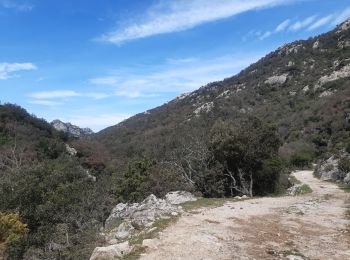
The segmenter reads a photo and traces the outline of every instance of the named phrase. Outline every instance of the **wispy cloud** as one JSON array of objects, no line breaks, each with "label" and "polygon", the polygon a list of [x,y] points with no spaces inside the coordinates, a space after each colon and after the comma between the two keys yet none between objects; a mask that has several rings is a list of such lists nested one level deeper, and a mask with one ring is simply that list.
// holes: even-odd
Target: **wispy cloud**
[{"label": "wispy cloud", "polygon": [[31,4],[26,2],[27,3],[19,3],[18,1],[14,0],[0,0],[0,7],[2,7],[8,9],[13,9],[17,11],[23,12],[27,12],[31,11],[34,7],[35,6]]},{"label": "wispy cloud", "polygon": [[337,13],[335,14],[335,18],[333,22],[333,25],[337,25],[341,23],[350,18],[350,7],[349,7],[342,11],[343,12]]},{"label": "wispy cloud", "polygon": [[284,31],[289,25],[291,21],[292,20],[288,19],[286,20],[281,23],[276,27],[275,32],[278,33]]},{"label": "wispy cloud", "polygon": [[25,71],[34,70],[38,68],[32,63],[0,63],[0,80],[5,80],[16,76],[15,72],[21,71]]},{"label": "wispy cloud", "polygon": [[130,98],[161,96],[166,93],[171,93],[175,95],[185,92],[192,91],[208,83],[229,77],[239,72],[240,70],[254,62],[264,54],[255,53],[247,56],[225,56],[206,60],[197,58],[191,62],[179,64],[173,64],[166,62],[166,64],[143,70],[133,71],[117,71],[113,74],[103,78],[108,78],[108,81],[92,79],[88,82],[99,82],[101,86],[107,86],[114,90],[114,95],[123,96]]},{"label": "wispy cloud", "polygon": [[89,82],[90,84],[101,85],[115,85],[118,81],[118,79],[117,78],[113,76],[114,77],[110,76],[106,76],[108,77],[102,77],[90,79]]},{"label": "wispy cloud", "polygon": [[31,104],[43,105],[48,106],[55,106],[60,105],[63,103],[49,100],[32,100],[28,102]]},{"label": "wispy cloud", "polygon": [[286,20],[285,20],[279,24],[277,26],[274,30],[269,30],[263,33],[259,31],[254,33],[250,32],[246,37],[252,36],[257,37],[261,40],[263,40],[273,35],[274,34],[280,33],[286,30],[292,21],[289,19]]},{"label": "wispy cloud", "polygon": [[55,90],[53,91],[43,91],[31,93],[28,95],[29,97],[37,99],[38,100],[32,101],[31,102],[31,103],[40,104],[45,104],[45,103],[49,104],[50,103],[46,102],[47,100],[56,99],[62,99],[76,97],[89,97],[95,99],[101,99],[109,97],[110,95],[106,93],[96,92],[87,92],[85,93],[79,92],[72,90]]},{"label": "wispy cloud", "polygon": [[188,58],[180,58],[176,59],[172,58],[167,59],[167,62],[170,64],[175,64],[175,65],[177,64],[192,63],[197,61],[199,59],[190,57]]},{"label": "wispy cloud", "polygon": [[292,24],[292,19],[287,19],[282,22],[276,26],[275,30],[269,30],[263,33],[260,32],[256,33],[251,32],[246,35],[244,39],[248,37],[256,37],[261,40],[268,38],[274,34],[281,33],[287,31],[292,32],[296,32],[302,30],[311,31],[327,26],[334,26],[339,24],[350,18],[350,7],[340,12],[332,13],[322,17],[318,18],[316,14],[303,19],[295,21]]},{"label": "wispy cloud", "polygon": [[266,31],[266,32],[262,34],[259,38],[261,40],[262,40],[271,36],[272,34],[272,32],[268,31]]},{"label": "wispy cloud", "polygon": [[261,8],[267,8],[296,1],[294,0],[214,0],[178,0],[176,1],[162,1],[156,5],[151,7],[145,14],[141,14],[143,18],[136,18],[131,21],[125,26],[121,26],[116,30],[112,31],[101,36],[99,40],[116,44],[120,44],[128,41],[147,37],[162,34],[187,30],[202,24],[231,17],[244,12]]},{"label": "wispy cloud", "polygon": [[310,26],[308,28],[309,31],[317,29],[327,24],[331,24],[331,22],[334,18],[334,15],[328,15],[328,16],[318,19],[317,21]]},{"label": "wispy cloud", "polygon": [[38,99],[49,99],[64,98],[80,96],[80,94],[75,91],[71,90],[56,90],[54,91],[45,91],[32,93],[28,96]]},{"label": "wispy cloud", "polygon": [[122,91],[117,91],[113,94],[116,96],[126,97],[131,98],[138,98],[142,97],[146,98],[150,97],[154,97],[157,95],[155,94],[142,94],[140,91],[134,90],[125,91],[127,90],[120,90]]},{"label": "wispy cloud", "polygon": [[306,19],[298,21],[292,24],[289,28],[289,30],[293,31],[297,31],[303,29],[307,27],[315,21],[316,17],[315,15],[313,16],[307,17]]},{"label": "wispy cloud", "polygon": [[349,7],[344,10],[340,12],[332,13],[326,16],[322,17],[318,19],[312,24],[309,26],[307,30],[310,31],[318,29],[324,26],[333,26],[341,24],[341,23],[350,18],[350,7]]}]

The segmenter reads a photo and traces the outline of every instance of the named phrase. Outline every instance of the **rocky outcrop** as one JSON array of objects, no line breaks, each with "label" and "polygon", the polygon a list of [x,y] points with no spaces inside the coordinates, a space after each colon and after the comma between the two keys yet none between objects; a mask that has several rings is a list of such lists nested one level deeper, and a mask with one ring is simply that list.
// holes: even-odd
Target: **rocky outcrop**
[{"label": "rocky outcrop", "polygon": [[341,160],[345,158],[349,158],[349,156],[347,153],[343,153],[342,155],[338,157],[332,156],[328,159],[318,164],[315,170],[315,175],[321,179],[322,180],[340,181],[345,183],[350,184],[350,172],[344,172],[339,166],[340,159]]},{"label": "rocky outcrop", "polygon": [[214,106],[214,103],[213,102],[210,102],[206,103],[195,109],[194,112],[195,115],[198,115],[203,112],[206,113],[210,112]]},{"label": "rocky outcrop", "polygon": [[168,203],[175,205],[176,205],[191,201],[195,201],[198,199],[192,195],[190,192],[182,191],[175,191],[173,192],[168,192],[170,193],[166,194],[165,199]]},{"label": "rocky outcrop", "polygon": [[337,33],[340,34],[338,33],[342,33],[342,32],[350,29],[350,19],[347,20],[339,26],[338,27]]},{"label": "rocky outcrop", "polygon": [[[137,230],[141,230],[146,227],[150,227],[156,220],[161,218],[162,216],[169,215],[173,212],[180,212],[181,210],[164,199],[160,199],[153,195],[149,195],[145,200],[140,203],[126,204],[120,203],[113,209],[111,214],[106,221],[105,227],[108,231],[117,227],[116,231],[118,231],[119,226],[127,224],[127,226],[130,226]],[[118,232],[114,235],[119,236]],[[125,231],[123,228],[123,232]]]},{"label": "rocky outcrop", "polygon": [[340,79],[350,77],[350,64],[347,64],[347,65],[341,68],[340,70],[334,71],[331,74],[321,77],[315,87],[316,89],[321,87],[327,83],[330,82]]},{"label": "rocky outcrop", "polygon": [[66,150],[68,154],[72,156],[76,156],[77,154],[77,150],[76,149],[72,147],[67,144],[65,144]]},{"label": "rocky outcrop", "polygon": [[90,256],[90,260],[109,260],[119,258],[121,258],[132,251],[132,247],[130,246],[129,242],[124,242],[118,244],[112,245],[105,247],[96,247],[93,252],[91,258]]},{"label": "rocky outcrop", "polygon": [[65,123],[59,120],[55,120],[51,122],[51,124],[55,129],[59,131],[64,131],[62,132],[67,133],[70,135],[74,137],[80,138],[93,134],[93,131],[89,128],[81,128],[70,123]]},{"label": "rocky outcrop", "polygon": [[103,235],[110,246],[104,247],[97,247],[89,260],[112,259],[123,257],[120,253],[120,249],[121,242],[126,240],[143,232],[151,232],[153,223],[160,219],[181,214],[183,210],[180,204],[190,201],[194,201],[197,200],[191,193],[183,191],[175,191],[167,193],[164,199],[158,198],[154,195],[150,195],[143,201],[139,203],[134,203],[130,204],[126,203],[120,203],[114,207],[110,215],[106,220]]},{"label": "rocky outcrop", "polygon": [[286,72],[285,74],[279,75],[275,75],[270,77],[266,79],[265,84],[276,85],[281,85],[285,83],[287,81],[288,75]]}]

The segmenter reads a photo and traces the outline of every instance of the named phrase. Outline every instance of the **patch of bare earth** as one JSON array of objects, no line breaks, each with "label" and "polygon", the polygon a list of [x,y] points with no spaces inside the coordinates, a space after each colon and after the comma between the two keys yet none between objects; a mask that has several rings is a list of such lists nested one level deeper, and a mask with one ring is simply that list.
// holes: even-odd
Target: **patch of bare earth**
[{"label": "patch of bare earth", "polygon": [[201,208],[192,213],[190,212],[184,214],[177,223],[169,227],[159,234],[159,238],[153,240],[140,259],[208,259],[287,259],[288,255],[296,255],[306,259],[350,259],[350,247],[349,220],[346,215],[348,208],[344,202],[350,195],[341,190],[334,184],[321,181],[313,177],[311,171],[299,171],[294,174],[300,181],[309,185],[314,193],[296,197],[261,198],[235,202],[228,202],[222,206],[214,208]]}]

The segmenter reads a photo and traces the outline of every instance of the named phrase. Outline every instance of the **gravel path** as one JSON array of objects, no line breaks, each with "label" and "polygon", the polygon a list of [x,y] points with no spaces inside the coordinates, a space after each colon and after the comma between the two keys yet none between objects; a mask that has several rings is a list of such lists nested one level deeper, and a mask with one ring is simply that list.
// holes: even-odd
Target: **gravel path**
[{"label": "gravel path", "polygon": [[323,182],[313,177],[311,171],[299,171],[294,173],[295,177],[302,182],[307,184],[313,189],[313,193],[301,196],[294,197],[260,198],[235,202],[228,202],[222,206],[214,208],[201,208],[185,213],[176,224],[169,227],[159,234],[159,238],[147,241],[146,253],[139,258],[144,260],[185,259],[200,259],[204,260],[215,259],[298,259],[350,259],[350,248],[349,219],[346,220],[347,206],[344,202],[350,195],[341,190],[334,184],[327,182]]}]

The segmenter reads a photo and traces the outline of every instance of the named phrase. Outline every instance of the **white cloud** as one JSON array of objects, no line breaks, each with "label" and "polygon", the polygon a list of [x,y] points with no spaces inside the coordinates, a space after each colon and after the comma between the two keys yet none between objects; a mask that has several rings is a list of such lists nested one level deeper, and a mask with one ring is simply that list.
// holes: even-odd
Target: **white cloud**
[{"label": "white cloud", "polygon": [[166,33],[176,32],[186,30],[202,24],[218,20],[228,18],[241,13],[262,8],[267,8],[296,1],[294,0],[214,0],[178,0],[176,1],[162,1],[157,5],[150,8],[142,17],[147,17],[136,19],[126,25],[106,34],[102,35],[99,40],[116,44],[120,44],[128,41]]},{"label": "white cloud", "polygon": [[251,32],[245,37],[251,36],[255,36],[262,40],[274,34],[284,32],[288,27],[289,31],[297,31],[303,29],[310,31],[318,29],[321,27],[333,25],[337,25],[341,23],[350,18],[350,7],[340,12],[336,13],[332,13],[318,19],[316,15],[311,16],[306,18],[302,20],[297,21],[291,24],[291,19],[287,19],[278,25],[272,32],[268,31],[260,35],[255,33],[255,35]]},{"label": "white cloud", "polygon": [[[171,93],[175,95],[185,92],[192,91],[208,83],[224,79],[233,75],[260,58],[263,54],[253,54],[250,56],[227,56],[205,60],[199,58],[195,61],[187,63],[177,64],[169,64],[166,60],[166,64],[150,68],[139,69],[139,72],[123,71],[116,71],[114,75],[106,76],[111,79],[115,77],[117,83],[109,86],[114,91],[113,96],[121,96],[133,98],[161,96],[165,93]],[[95,82],[93,79],[89,82]]]},{"label": "white cloud", "polygon": [[289,20],[291,19],[288,19],[284,21],[277,26],[275,30],[276,33],[284,31],[289,25],[291,21]]},{"label": "white cloud", "polygon": [[175,59],[171,58],[167,59],[167,62],[170,64],[175,64],[175,65],[177,64],[192,63],[197,61],[199,59],[190,57],[188,58],[181,58]]},{"label": "white cloud", "polygon": [[320,27],[321,27],[327,24],[331,24],[332,19],[333,21],[334,15],[329,15],[327,16],[322,18],[318,20],[310,26],[308,28],[309,31],[317,29]]},{"label": "white cloud", "polygon": [[337,25],[341,23],[350,18],[350,7],[346,8],[345,10],[340,13],[335,14],[335,18],[333,22],[333,25]]},{"label": "white cloud", "polygon": [[75,91],[69,90],[56,90],[54,91],[45,91],[32,93],[28,96],[38,99],[49,99],[64,98],[80,96],[80,94]]},{"label": "white cloud", "polygon": [[106,77],[102,77],[90,79],[89,82],[90,84],[101,85],[115,85],[118,81],[119,80],[115,77],[110,76]]},{"label": "white cloud", "polygon": [[37,92],[29,94],[30,97],[40,100],[45,99],[43,100],[52,99],[61,99],[75,97],[89,97],[95,99],[101,99],[109,97],[110,95],[106,93],[96,92],[88,92],[84,93],[78,92],[71,90],[56,90],[52,91],[45,91]]},{"label": "white cloud", "polygon": [[33,100],[28,102],[31,104],[36,104],[40,105],[53,106],[61,105],[62,103],[49,100]]},{"label": "white cloud", "polygon": [[102,99],[110,97],[110,94],[105,93],[93,92],[90,92],[83,94],[81,92],[80,96],[84,96],[89,97],[95,99]]},{"label": "white cloud", "polygon": [[19,1],[13,0],[0,0],[0,7],[2,7],[8,9],[13,9],[17,11],[26,12],[31,11],[34,7],[33,5],[28,3],[25,3],[21,4],[17,2]]},{"label": "white cloud", "polygon": [[271,36],[272,34],[272,32],[268,31],[266,32],[258,38],[260,39],[261,40],[262,40]]},{"label": "white cloud", "polygon": [[0,80],[4,80],[17,76],[13,73],[20,71],[25,71],[34,70],[38,68],[32,63],[0,63]]},{"label": "white cloud", "polygon": [[117,91],[113,94],[116,96],[126,97],[131,98],[137,98],[143,97],[145,98],[150,97],[154,97],[157,95],[153,94],[143,94],[139,91],[135,90],[131,90],[127,91],[128,90],[123,90],[121,91]]},{"label": "white cloud", "polygon": [[303,29],[307,27],[312,23],[315,21],[316,17],[317,16],[311,16],[301,21],[298,21],[293,24],[289,27],[289,30],[293,31],[297,31]]}]

